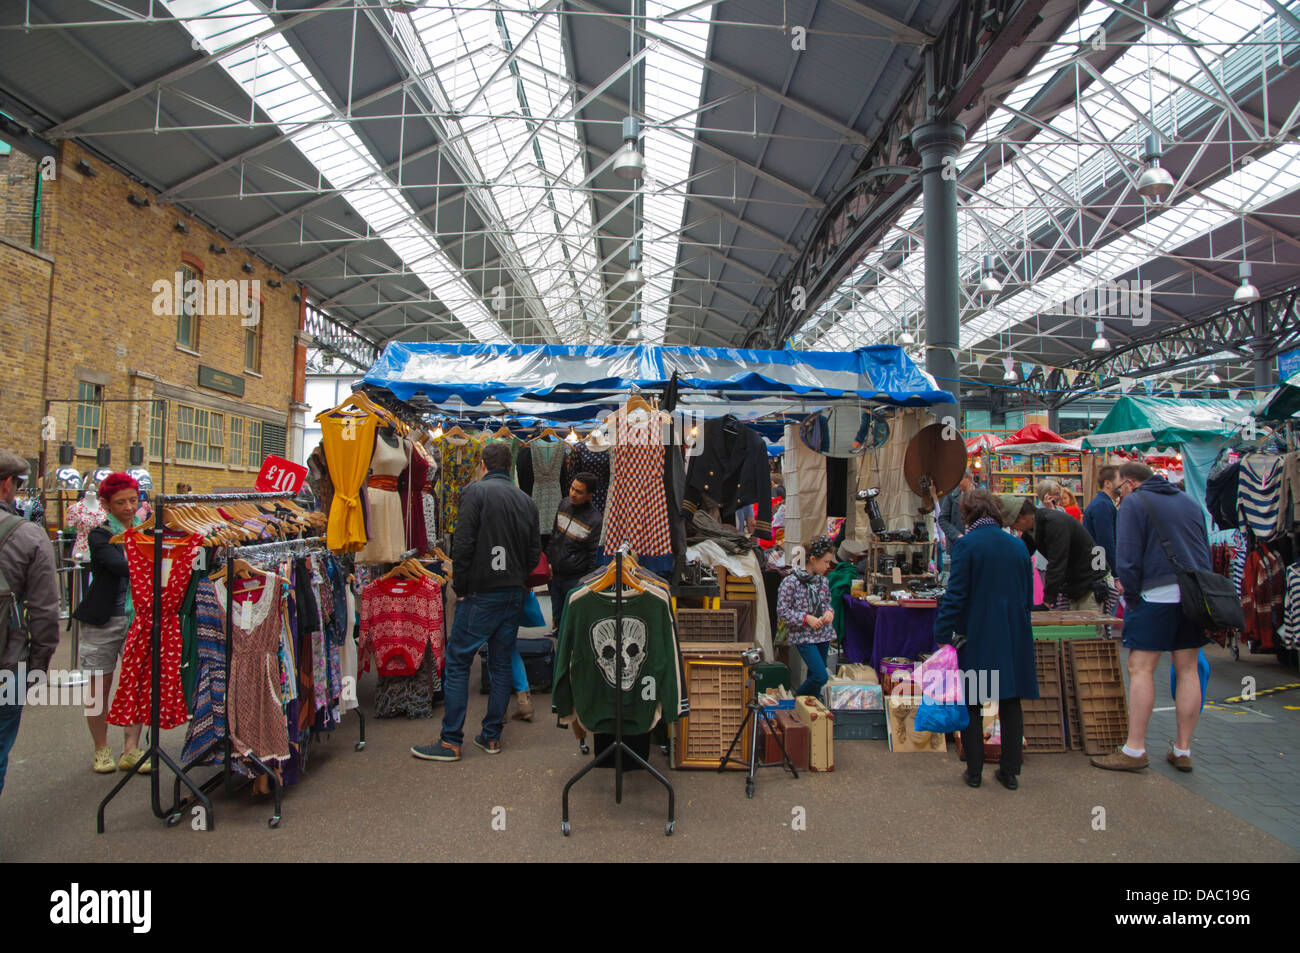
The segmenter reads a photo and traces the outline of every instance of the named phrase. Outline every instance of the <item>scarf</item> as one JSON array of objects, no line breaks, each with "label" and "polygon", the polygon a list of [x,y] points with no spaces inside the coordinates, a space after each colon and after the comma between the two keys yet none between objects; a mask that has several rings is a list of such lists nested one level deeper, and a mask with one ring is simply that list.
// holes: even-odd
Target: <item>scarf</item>
[{"label": "scarf", "polygon": [[[124,604],[125,613],[129,630],[134,618],[134,609],[130,585],[128,581]],[[115,516],[109,513],[106,522],[113,536],[126,532],[126,528]],[[143,521],[137,516],[133,516],[132,527],[140,525]]]}]

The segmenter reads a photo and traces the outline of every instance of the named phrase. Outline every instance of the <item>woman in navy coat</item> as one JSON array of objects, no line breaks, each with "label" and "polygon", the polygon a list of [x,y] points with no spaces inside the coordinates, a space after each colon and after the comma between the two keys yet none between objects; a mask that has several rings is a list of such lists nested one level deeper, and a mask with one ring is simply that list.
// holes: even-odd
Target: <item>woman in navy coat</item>
[{"label": "woman in navy coat", "polygon": [[1033,600],[1032,563],[1024,542],[1002,530],[1002,506],[988,491],[978,490],[964,495],[960,503],[967,530],[952,548],[949,584],[938,610],[934,633],[938,643],[952,643],[957,634],[967,639],[958,650],[970,712],[970,723],[961,735],[967,763],[965,781],[972,787],[980,786],[984,759],[981,702],[988,698],[971,697],[973,692],[998,698],[1003,760],[994,777],[1006,788],[1016,790],[1022,761],[1023,719],[1021,698],[1038,699],[1037,679],[1030,611]]}]

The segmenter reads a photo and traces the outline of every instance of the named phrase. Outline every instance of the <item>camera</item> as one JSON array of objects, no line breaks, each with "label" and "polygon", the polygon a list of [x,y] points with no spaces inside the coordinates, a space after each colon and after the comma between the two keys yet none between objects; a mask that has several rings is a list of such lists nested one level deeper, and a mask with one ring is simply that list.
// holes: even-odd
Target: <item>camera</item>
[{"label": "camera", "polygon": [[856,495],[858,500],[862,501],[873,533],[880,535],[885,531],[886,525],[875,498],[881,492],[878,487],[860,491]]},{"label": "camera", "polygon": [[751,667],[760,664],[763,660],[763,649],[759,646],[754,646],[741,652],[741,658],[745,665]]}]

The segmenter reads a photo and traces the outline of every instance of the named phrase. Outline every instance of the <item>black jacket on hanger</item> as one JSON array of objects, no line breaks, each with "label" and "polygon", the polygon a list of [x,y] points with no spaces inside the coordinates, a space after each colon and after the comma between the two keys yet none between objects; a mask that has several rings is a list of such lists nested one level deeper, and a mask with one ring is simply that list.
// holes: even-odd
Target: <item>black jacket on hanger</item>
[{"label": "black jacket on hanger", "polygon": [[718,502],[723,520],[732,520],[739,508],[757,503],[757,535],[764,540],[772,539],[771,486],[767,452],[764,442],[757,432],[742,424],[732,414],[706,421],[702,429],[700,453],[689,461],[683,510],[689,517],[693,515],[705,495]]}]

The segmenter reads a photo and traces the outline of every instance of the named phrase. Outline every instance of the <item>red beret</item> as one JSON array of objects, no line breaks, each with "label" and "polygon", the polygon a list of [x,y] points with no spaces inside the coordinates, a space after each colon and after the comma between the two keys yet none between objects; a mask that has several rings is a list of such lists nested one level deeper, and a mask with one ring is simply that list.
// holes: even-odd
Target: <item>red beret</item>
[{"label": "red beret", "polygon": [[127,489],[139,492],[138,480],[123,472],[114,472],[105,477],[98,487],[98,493],[99,499],[108,503],[116,493]]}]

